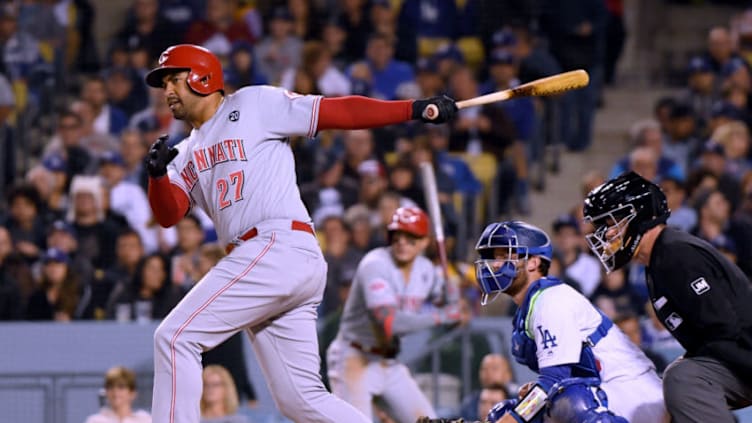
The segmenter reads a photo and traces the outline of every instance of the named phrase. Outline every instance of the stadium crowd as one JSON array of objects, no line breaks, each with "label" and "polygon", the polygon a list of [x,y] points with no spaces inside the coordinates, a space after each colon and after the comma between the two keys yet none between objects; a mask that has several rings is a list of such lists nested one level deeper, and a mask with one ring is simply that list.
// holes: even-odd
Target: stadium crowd
[{"label": "stadium crowd", "polygon": [[[161,319],[224,253],[206,216],[191,212],[173,228],[161,229],[152,216],[145,193],[147,180],[143,160],[149,145],[165,132],[173,145],[186,136],[188,127],[173,118],[158,90],[148,88],[142,79],[166,47],[181,42],[204,45],[224,61],[226,94],[250,84],[273,84],[301,93],[331,96],[359,94],[386,99],[420,98],[445,93],[459,101],[580,67],[590,72],[591,86],[551,100],[522,99],[461,110],[453,123],[434,127],[413,123],[381,129],[319,133],[314,139],[290,139],[296,156],[298,182],[329,265],[327,289],[319,310],[322,350],[331,339],[356,266],[366,251],[386,243],[386,223],[397,207],[414,204],[425,208],[418,164],[434,163],[449,242],[451,276],[460,283],[474,314],[511,316],[515,305],[501,299],[481,309],[474,280],[472,247],[462,233],[476,234],[488,219],[530,215],[530,190],[541,187],[532,169],[543,164],[546,147],[557,143],[574,152],[586,152],[591,143],[593,120],[603,86],[615,82],[614,70],[624,39],[622,2],[615,0],[512,2],[493,0],[432,1],[410,0],[163,0],[135,0],[110,40],[93,36],[94,9],[88,0],[4,2],[0,10],[0,111],[3,202],[0,206],[0,320],[48,320],[112,319],[121,321]],[[657,101],[653,115],[631,125],[629,153],[614,164],[609,176],[592,170],[580,180],[583,196],[607,177],[631,169],[661,185],[673,211],[668,223],[700,236],[728,255],[748,275],[752,275],[752,103],[752,9],[735,15],[726,26],[713,27],[688,64],[682,94]],[[644,271],[637,264],[607,275],[585,245],[580,197],[564,208],[550,227],[556,255],[550,272],[577,288],[647,351],[676,343],[646,306]],[[510,377],[480,377],[484,389],[512,388]],[[661,356],[651,355],[661,370]]]}]

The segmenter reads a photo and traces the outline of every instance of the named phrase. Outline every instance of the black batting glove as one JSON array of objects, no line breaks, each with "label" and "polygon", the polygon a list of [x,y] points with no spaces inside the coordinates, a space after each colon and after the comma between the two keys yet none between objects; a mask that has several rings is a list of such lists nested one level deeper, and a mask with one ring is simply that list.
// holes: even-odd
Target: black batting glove
[{"label": "black batting glove", "polygon": [[145,164],[148,175],[152,178],[159,178],[167,174],[166,166],[170,162],[178,155],[178,150],[167,145],[168,135],[162,135],[152,145],[145,159]]},{"label": "black batting glove", "polygon": [[414,101],[412,105],[412,119],[419,119],[424,122],[429,123],[439,124],[447,122],[454,118],[458,110],[456,103],[453,99],[445,95],[442,95]]}]

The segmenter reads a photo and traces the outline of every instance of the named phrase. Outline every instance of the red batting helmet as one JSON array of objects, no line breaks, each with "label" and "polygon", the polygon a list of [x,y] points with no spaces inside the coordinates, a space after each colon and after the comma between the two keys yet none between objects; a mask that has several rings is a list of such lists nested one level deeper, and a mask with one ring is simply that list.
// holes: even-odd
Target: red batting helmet
[{"label": "red batting helmet", "polygon": [[399,207],[392,216],[392,220],[387,226],[388,232],[402,231],[418,237],[426,237],[429,233],[429,219],[425,212],[417,207]]},{"label": "red batting helmet", "polygon": [[168,47],[160,56],[157,67],[149,72],[146,76],[146,82],[150,87],[163,88],[163,77],[171,72],[190,71],[186,82],[191,89],[199,94],[206,95],[218,91],[224,91],[223,73],[221,64],[217,57],[204,47],[188,44],[182,44]]}]

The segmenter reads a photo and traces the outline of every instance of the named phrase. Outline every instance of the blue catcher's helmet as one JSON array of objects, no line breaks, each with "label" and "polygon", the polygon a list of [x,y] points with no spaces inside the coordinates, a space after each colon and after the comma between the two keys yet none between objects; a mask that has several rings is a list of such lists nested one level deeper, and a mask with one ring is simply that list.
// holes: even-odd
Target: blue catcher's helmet
[{"label": "blue catcher's helmet", "polygon": [[[475,247],[481,258],[475,262],[476,268],[476,277],[483,293],[482,304],[486,303],[489,294],[503,292],[507,290],[517,274],[516,264],[518,260],[525,260],[532,256],[539,256],[550,263],[552,255],[552,246],[549,236],[539,228],[521,221],[508,221],[489,224],[484,230]],[[509,248],[508,255],[510,259],[506,260],[500,268],[494,270],[495,255],[493,251],[498,248]],[[517,259],[511,259],[512,255],[516,254]]]},{"label": "blue catcher's helmet", "polygon": [[549,404],[544,417],[545,423],[629,423],[626,419],[618,416],[608,410],[608,402],[606,393],[600,387],[600,380],[596,378],[568,378],[562,380],[553,386],[549,392],[548,397]]}]

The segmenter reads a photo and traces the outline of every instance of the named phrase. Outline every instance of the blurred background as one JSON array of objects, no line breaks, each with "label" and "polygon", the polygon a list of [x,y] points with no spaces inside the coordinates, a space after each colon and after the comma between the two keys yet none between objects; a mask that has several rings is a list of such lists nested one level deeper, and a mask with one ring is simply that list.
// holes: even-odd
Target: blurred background
[{"label": "blurred background", "polygon": [[[551,272],[585,294],[639,344],[661,370],[683,351],[650,312],[642,269],[636,265],[606,276],[584,243],[581,205],[585,192],[628,168],[662,185],[673,213],[668,223],[705,238],[740,266],[748,276],[752,274],[752,183],[751,114],[752,12],[747,1],[669,0],[23,0],[0,2],[0,340],[0,422],[81,423],[107,402],[113,385],[128,390],[134,408],[151,409],[152,334],[161,319],[223,254],[210,220],[201,213],[191,214],[171,229],[160,228],[152,218],[145,192],[147,179],[142,162],[150,144],[165,132],[174,145],[186,136],[189,128],[172,118],[158,91],[146,87],[143,77],[166,47],[183,42],[204,45],[223,60],[226,94],[250,84],[274,84],[300,93],[333,96],[356,94],[385,99],[419,98],[445,93],[460,101],[568,70],[586,69],[592,78],[589,87],[557,97],[521,99],[463,110],[451,125],[429,126],[414,122],[374,130],[321,132],[315,139],[291,139],[302,197],[309,210],[329,265],[328,285],[319,312],[320,351],[332,340],[355,267],[366,251],[386,243],[385,220],[401,205],[425,205],[418,164],[434,164],[451,259],[450,274],[476,317],[469,327],[416,334],[403,342],[400,358],[408,364],[442,416],[456,416],[476,408],[479,390],[501,384],[510,392],[534,376],[508,358],[513,304],[503,297],[481,309],[473,274],[474,242],[487,222],[521,218],[550,232],[556,251]],[[222,365],[228,372],[206,372],[205,383],[215,376],[239,402],[237,413],[252,422],[281,422],[247,340],[238,335],[204,358],[204,365]],[[749,412],[738,412],[740,422],[752,422]],[[389,422],[388,409],[378,419]]]}]

